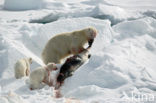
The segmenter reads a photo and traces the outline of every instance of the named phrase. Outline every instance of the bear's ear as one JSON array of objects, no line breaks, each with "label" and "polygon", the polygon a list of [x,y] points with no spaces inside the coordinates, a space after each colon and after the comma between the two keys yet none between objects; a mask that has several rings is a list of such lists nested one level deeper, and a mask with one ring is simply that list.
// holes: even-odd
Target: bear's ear
[{"label": "bear's ear", "polygon": [[29,63],[32,64],[32,58],[30,56],[29,61]]}]

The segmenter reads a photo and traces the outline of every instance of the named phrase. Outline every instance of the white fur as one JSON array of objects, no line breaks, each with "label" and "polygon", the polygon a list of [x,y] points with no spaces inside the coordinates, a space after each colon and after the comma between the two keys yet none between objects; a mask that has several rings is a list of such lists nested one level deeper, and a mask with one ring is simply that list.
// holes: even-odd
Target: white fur
[{"label": "white fur", "polygon": [[19,60],[15,63],[14,67],[15,77],[17,79],[21,78],[25,76],[29,76],[30,72],[30,64],[32,63],[32,59],[30,58],[24,58]]},{"label": "white fur", "polygon": [[52,82],[49,75],[48,76],[48,72],[52,72],[51,71],[56,69],[57,68],[55,64],[54,63],[50,63],[45,67],[38,67],[38,68],[31,72],[29,79],[30,79],[30,88],[31,90],[36,89],[40,89],[41,88],[41,84],[42,84],[44,80],[45,82],[44,83],[48,84],[50,87],[51,84],[50,83]]},{"label": "white fur", "polygon": [[95,28],[89,27],[90,28],[86,28],[81,30],[65,33],[59,34],[50,39],[46,45],[42,53],[42,59],[45,64],[48,64],[50,62],[58,63],[62,62],[60,60],[70,55],[71,54],[79,54],[81,50],[82,52],[84,49],[84,47],[83,47],[88,41],[88,40],[92,39],[96,37],[97,32]]}]

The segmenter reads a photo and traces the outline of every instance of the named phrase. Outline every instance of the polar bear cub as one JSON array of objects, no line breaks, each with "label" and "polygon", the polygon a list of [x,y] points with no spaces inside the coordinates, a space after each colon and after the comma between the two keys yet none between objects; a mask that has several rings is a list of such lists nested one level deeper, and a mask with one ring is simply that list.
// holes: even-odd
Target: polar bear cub
[{"label": "polar bear cub", "polygon": [[40,89],[41,84],[44,83],[50,86],[54,85],[53,84],[52,80],[50,76],[50,72],[54,70],[57,70],[57,67],[55,63],[47,63],[49,64],[44,67],[39,67],[33,71],[31,73],[29,77],[30,81],[30,90],[39,89]]},{"label": "polar bear cub", "polygon": [[19,60],[15,63],[14,68],[15,78],[18,79],[19,79],[25,76],[29,76],[30,72],[30,64],[32,64],[32,58],[28,57],[30,58],[24,58]]}]

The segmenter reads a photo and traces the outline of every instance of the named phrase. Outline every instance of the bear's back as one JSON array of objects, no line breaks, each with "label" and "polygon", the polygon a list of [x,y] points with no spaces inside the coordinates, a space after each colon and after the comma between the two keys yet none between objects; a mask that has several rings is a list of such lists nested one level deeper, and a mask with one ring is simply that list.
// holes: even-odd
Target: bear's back
[{"label": "bear's back", "polygon": [[15,64],[14,68],[17,69],[25,69],[26,68],[26,64],[25,60],[21,59],[22,60],[18,60]]},{"label": "bear's back", "polygon": [[44,78],[45,73],[45,69],[42,67],[38,67],[38,68],[31,72],[30,74],[30,78],[37,79],[38,79],[38,77]]}]

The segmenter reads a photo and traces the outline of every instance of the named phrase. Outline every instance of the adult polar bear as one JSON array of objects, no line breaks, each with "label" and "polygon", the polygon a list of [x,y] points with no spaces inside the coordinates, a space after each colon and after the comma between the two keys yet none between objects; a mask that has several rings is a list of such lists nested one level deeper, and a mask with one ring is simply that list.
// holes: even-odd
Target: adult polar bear
[{"label": "adult polar bear", "polygon": [[48,64],[49,62],[60,63],[60,60],[71,54],[75,54],[74,55],[79,53],[83,51],[84,49],[83,45],[84,46],[88,41],[90,47],[92,43],[97,34],[97,30],[96,29],[92,27],[89,27],[81,30],[70,32],[59,34],[50,39],[47,43],[44,49],[43,50],[42,55],[42,59],[45,64]]},{"label": "adult polar bear", "polygon": [[17,79],[21,78],[25,76],[29,76],[30,72],[30,64],[32,64],[32,58],[24,58],[19,60],[15,63],[14,67],[15,77]]}]

